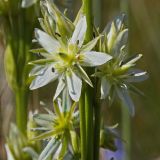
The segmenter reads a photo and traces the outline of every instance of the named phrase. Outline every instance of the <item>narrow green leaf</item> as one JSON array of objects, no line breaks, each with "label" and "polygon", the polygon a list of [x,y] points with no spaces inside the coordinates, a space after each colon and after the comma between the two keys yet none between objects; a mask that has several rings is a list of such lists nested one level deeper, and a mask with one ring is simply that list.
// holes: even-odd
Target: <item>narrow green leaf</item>
[{"label": "narrow green leaf", "polygon": [[38,54],[36,53],[45,53],[47,51],[43,48],[39,48],[37,49],[31,49],[30,52]]},{"label": "narrow green leaf", "polygon": [[79,64],[77,64],[78,70],[79,68],[80,77],[87,83],[92,87],[93,87],[93,85],[90,79],[87,74]]},{"label": "narrow green leaf", "polygon": [[96,38],[89,42],[85,45],[84,44],[80,50],[81,52],[85,52],[90,51],[94,48],[98,41],[102,36],[101,34],[100,36],[96,37]]},{"label": "narrow green leaf", "polygon": [[75,131],[71,130],[73,131],[70,131],[71,141],[74,153],[79,153],[79,144],[80,146],[79,142],[80,143],[78,135]]},{"label": "narrow green leaf", "polygon": [[69,111],[67,117],[68,115],[68,119],[71,119],[75,110],[76,106],[77,106],[77,102],[74,102],[71,107]]},{"label": "narrow green leaf", "polygon": [[129,84],[129,90],[136,94],[141,96],[145,96],[143,92],[131,84]]},{"label": "narrow green leaf", "polygon": [[34,65],[43,65],[49,63],[53,62],[52,63],[54,62],[54,59],[52,58],[48,59],[40,59],[33,61],[31,61],[27,64]]},{"label": "narrow green leaf", "polygon": [[67,151],[68,147],[68,141],[66,137],[64,137],[62,141],[62,147],[58,156],[59,159],[63,159]]},{"label": "narrow green leaf", "polygon": [[54,105],[54,110],[57,116],[62,120],[64,119],[63,115],[63,111],[62,113],[61,111],[58,104],[56,104],[58,103],[54,101],[53,103]]},{"label": "narrow green leaf", "polygon": [[127,61],[123,63],[125,64],[133,64],[140,59],[143,55],[142,54],[139,54],[135,55],[126,60]]},{"label": "narrow green leaf", "polygon": [[35,140],[33,141],[38,140],[42,140],[47,139],[53,137],[57,134],[61,132],[60,128],[59,130],[57,129],[58,130],[54,130],[48,131],[43,133],[38,136],[37,136],[30,140]]}]

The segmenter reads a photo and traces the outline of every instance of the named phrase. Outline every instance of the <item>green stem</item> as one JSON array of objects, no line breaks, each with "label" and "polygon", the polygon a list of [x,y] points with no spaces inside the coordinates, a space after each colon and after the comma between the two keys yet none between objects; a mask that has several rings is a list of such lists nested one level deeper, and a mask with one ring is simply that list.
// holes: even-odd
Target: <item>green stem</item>
[{"label": "green stem", "polygon": [[79,101],[79,105],[80,119],[80,131],[81,139],[80,137],[81,143],[81,158],[82,160],[86,160],[86,131],[85,116],[85,100],[84,89],[82,89],[81,97]]},{"label": "green stem", "polygon": [[28,91],[27,93],[26,89],[22,88],[18,88],[18,90],[17,88],[15,93],[16,99],[16,122],[18,127],[22,133],[26,134],[27,120],[27,112],[28,96]]},{"label": "green stem", "polygon": [[102,14],[101,9],[102,11],[102,1],[100,0],[93,0],[93,7],[94,13],[93,11],[94,21],[95,26],[100,28],[101,30],[101,24]]},{"label": "green stem", "polygon": [[86,17],[87,23],[87,28],[86,37],[85,37],[87,42],[91,40],[93,36],[93,31],[92,16],[92,0],[83,0],[84,13]]},{"label": "green stem", "polygon": [[[93,126],[93,93],[93,89],[89,86],[87,86],[85,92],[85,100],[86,118],[86,142],[87,156],[87,160],[93,160],[93,137],[94,133]],[[87,23],[87,30],[85,39],[86,41],[87,42],[91,40],[92,40],[93,36],[93,32],[92,15],[92,0],[83,0],[84,13],[86,17]],[[91,73],[93,71],[89,69],[87,73]]]},{"label": "green stem", "polygon": [[86,117],[86,138],[87,154],[87,160],[92,160],[93,158],[93,137],[94,133],[93,126],[93,103],[92,105],[93,99],[93,95],[92,97],[93,89],[91,87],[87,86],[86,88],[85,95],[85,101]]},{"label": "green stem", "polygon": [[[128,142],[126,143],[124,143],[123,146],[125,152],[123,156],[123,159],[126,160],[130,160],[131,158],[131,119],[128,113],[127,107],[122,104],[122,138]],[[129,0],[121,0],[120,7],[120,9],[121,11],[126,13],[128,17],[128,21],[129,22],[129,18],[130,14],[129,9]],[[130,49],[130,41],[128,47],[128,53]],[[130,25],[129,23],[128,23],[128,27],[130,28],[129,24]]]},{"label": "green stem", "polygon": [[94,127],[95,125],[94,130],[94,160],[99,160],[99,150],[100,136],[100,131],[101,117],[101,106],[99,102],[97,102],[99,101],[95,102],[95,107],[94,105],[95,109],[94,107],[95,115],[95,122]]},{"label": "green stem", "polygon": [[[101,106],[100,101],[98,97],[100,97],[100,92],[98,88],[100,88],[98,82],[97,84],[97,79],[95,79],[95,84],[94,91],[95,89],[94,93],[96,93],[94,105],[94,114],[95,118],[94,123],[94,160],[99,160],[100,140],[100,134],[101,118]],[[94,18],[95,26],[101,28],[101,9],[102,1],[97,0],[93,0],[93,10],[94,10],[93,14]]]},{"label": "green stem", "polygon": [[122,106],[122,137],[125,141],[126,139],[126,143],[123,144],[124,152],[125,150],[123,157],[124,160],[130,160],[131,158],[131,123],[130,114],[129,116],[127,108],[126,106]]}]

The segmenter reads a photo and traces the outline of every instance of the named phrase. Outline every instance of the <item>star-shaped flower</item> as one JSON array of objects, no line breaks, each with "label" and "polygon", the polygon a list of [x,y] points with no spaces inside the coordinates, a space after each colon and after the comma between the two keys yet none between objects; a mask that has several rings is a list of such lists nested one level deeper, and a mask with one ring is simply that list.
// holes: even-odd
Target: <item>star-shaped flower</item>
[{"label": "star-shaped flower", "polygon": [[127,50],[126,49],[128,33],[128,29],[126,27],[125,29],[124,20],[124,14],[121,14],[123,15],[117,17],[113,22],[109,23],[110,24],[106,26],[104,40],[101,44],[100,47],[102,51],[108,53],[113,56],[113,58],[110,62],[98,67],[97,73],[94,74],[99,77],[100,77],[101,85],[100,87],[101,91],[101,99],[104,99],[108,97],[111,101],[112,102],[116,94],[128,108],[131,115],[134,115],[134,105],[130,96],[129,91],[129,90],[140,93],[138,89],[134,87],[131,83],[136,82],[140,82],[148,78],[147,72],[134,68],[136,64],[136,63],[142,56],[141,54],[137,54],[133,56],[129,56],[128,54],[129,54]]},{"label": "star-shaped flower", "polygon": [[37,64],[30,73],[30,76],[35,76],[35,78],[32,82],[30,86],[31,90],[39,88],[48,84],[49,83],[58,79],[59,81],[54,98],[55,100],[66,86],[73,101],[78,101],[80,97],[81,93],[82,83],[82,78],[86,82],[92,87],[92,82],[82,67],[92,67],[99,66],[103,64],[112,59],[112,56],[105,53],[93,51],[92,50],[101,36],[97,37],[88,43],[84,45],[85,34],[87,28],[86,17],[82,16],[75,27],[74,32],[66,44],[62,41],[50,36],[46,33],[38,29],[35,30],[36,39],[43,48],[41,51],[41,55],[45,58],[44,59],[38,60],[30,63]]},{"label": "star-shaped flower", "polygon": [[54,113],[48,109],[47,110],[48,114],[36,114],[34,115],[34,119],[38,127],[37,128],[33,128],[34,131],[41,131],[39,135],[33,138],[32,140],[48,140],[48,142],[44,149],[39,156],[38,160],[44,160],[48,158],[48,157],[52,155],[55,159],[64,159],[64,158],[72,149],[72,156],[77,155],[75,156],[79,156],[80,150],[79,145],[80,141],[79,140],[79,136],[76,132],[76,129],[80,128],[79,127],[79,111],[76,110],[77,103],[75,101],[72,106],[69,106],[70,109],[67,112],[64,106],[63,107],[60,99],[58,99],[58,101],[54,103]]}]

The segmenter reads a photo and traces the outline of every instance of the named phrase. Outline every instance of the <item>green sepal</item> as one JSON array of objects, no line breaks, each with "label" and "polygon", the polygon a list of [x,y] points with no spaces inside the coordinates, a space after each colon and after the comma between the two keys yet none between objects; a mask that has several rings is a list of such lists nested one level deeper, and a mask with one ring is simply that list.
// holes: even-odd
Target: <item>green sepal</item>
[{"label": "green sepal", "polygon": [[37,54],[40,53],[46,53],[46,50],[43,48],[39,48],[37,49],[31,49],[30,52],[33,53]]},{"label": "green sepal", "polygon": [[41,134],[40,135],[33,138],[31,140],[35,141],[36,140],[42,140],[50,138],[55,136],[55,135],[60,133],[61,131],[61,129],[57,130],[59,129],[55,130],[53,130],[45,132]]},{"label": "green sepal", "polygon": [[63,160],[64,157],[67,151],[68,147],[68,141],[67,137],[63,137],[62,142],[62,147],[60,152],[58,156],[58,158],[59,160]]},{"label": "green sepal", "polygon": [[78,135],[74,130],[72,130],[70,131],[71,141],[74,153],[77,154],[79,153],[79,147],[80,143],[79,145],[80,141]]},{"label": "green sepal", "polygon": [[49,58],[47,59],[41,59],[33,61],[31,61],[27,64],[32,65],[36,65],[37,64],[42,65],[48,63],[54,62],[54,59],[53,58]]}]

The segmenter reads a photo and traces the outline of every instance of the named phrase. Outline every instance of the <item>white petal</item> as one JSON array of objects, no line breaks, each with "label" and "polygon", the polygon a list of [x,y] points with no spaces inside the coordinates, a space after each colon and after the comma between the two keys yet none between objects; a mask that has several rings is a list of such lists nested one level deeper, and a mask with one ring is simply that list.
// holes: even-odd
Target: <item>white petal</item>
[{"label": "white petal", "polygon": [[21,3],[22,8],[26,8],[32,6],[35,2],[36,4],[37,0],[22,0],[22,5]]},{"label": "white petal", "polygon": [[[26,147],[22,149],[23,151],[24,152],[25,152],[31,156],[32,158],[32,160],[37,160],[38,158],[38,154],[33,148],[29,147]],[[9,159],[8,158],[8,160],[9,160]]]},{"label": "white petal", "polygon": [[29,76],[31,76],[42,75],[45,71],[47,68],[47,66],[44,66],[36,65],[31,71],[29,74]]},{"label": "white petal", "polygon": [[57,40],[50,36],[46,33],[38,29],[35,29],[35,35],[38,42],[42,45],[44,49],[50,53],[57,53],[58,50],[60,46],[59,42]]},{"label": "white petal", "polygon": [[56,160],[59,159],[59,156],[61,152],[62,148],[62,143],[60,143],[60,144],[57,148],[55,153],[54,153],[52,158],[54,159],[52,160]]},{"label": "white petal", "polygon": [[51,64],[44,72],[42,75],[38,75],[32,82],[30,86],[30,88],[31,90],[39,88],[45,85],[46,85],[52,81],[56,80],[58,77],[59,76],[57,72],[53,72],[52,70],[53,66]]},{"label": "white petal", "polygon": [[82,54],[79,55],[82,56],[82,60],[81,63],[80,61],[81,65],[86,66],[98,66],[103,64],[112,59],[112,56],[109,55],[105,53],[93,51],[88,51],[90,52],[86,52]]},{"label": "white petal", "polygon": [[126,82],[140,82],[145,80],[148,79],[148,75],[147,72],[140,72],[138,73],[138,72],[132,75],[127,77]]},{"label": "white petal", "polygon": [[61,76],[59,80],[59,82],[54,96],[54,101],[56,99],[64,88],[65,86],[65,80],[63,76]]},{"label": "white petal", "polygon": [[60,144],[61,143],[57,141],[57,143],[55,139],[56,138],[52,138],[48,143],[45,148],[41,153],[38,159],[39,160],[45,160],[52,154],[56,153],[57,150]]},{"label": "white petal", "polygon": [[5,148],[7,156],[7,159],[10,160],[15,160],[15,159],[8,145],[9,144],[5,144]]},{"label": "white petal", "polygon": [[72,71],[66,74],[67,82],[69,93],[69,94],[73,100],[77,102],[79,100],[81,93],[82,84],[82,80],[73,72]]},{"label": "white petal", "polygon": [[101,99],[105,99],[108,95],[110,91],[111,85],[106,79],[105,77],[102,77],[101,84]]},{"label": "white petal", "polygon": [[120,87],[122,88],[116,87],[116,90],[119,97],[122,101],[125,106],[128,107],[129,112],[133,117],[135,113],[135,110],[133,102],[131,98],[127,89],[128,88],[124,88]]},{"label": "white petal", "polygon": [[117,54],[119,54],[120,49],[127,44],[128,38],[128,29],[124,29],[124,30],[120,32],[116,38],[116,39],[113,46],[111,47],[114,47],[110,50],[112,50],[112,53]]},{"label": "white petal", "polygon": [[81,47],[83,43],[85,36],[86,31],[87,29],[87,25],[86,18],[84,15],[78,22],[76,26],[75,25],[75,29],[73,33],[72,37],[70,41],[71,44],[75,44],[78,43],[78,46]]},{"label": "white petal", "polygon": [[116,17],[115,16],[114,22],[115,20],[115,24],[117,31],[120,31],[122,28],[124,24],[124,22],[126,15],[123,13],[121,14]]}]

